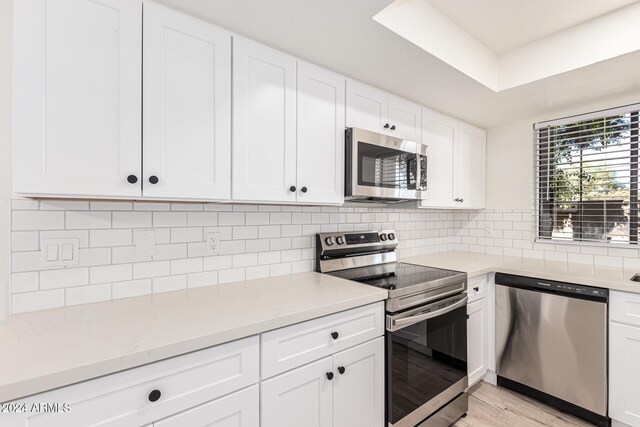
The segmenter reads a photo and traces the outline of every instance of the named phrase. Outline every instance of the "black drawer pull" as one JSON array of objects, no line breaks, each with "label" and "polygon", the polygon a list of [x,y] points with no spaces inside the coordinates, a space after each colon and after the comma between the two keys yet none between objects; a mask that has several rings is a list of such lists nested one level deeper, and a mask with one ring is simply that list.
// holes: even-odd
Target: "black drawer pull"
[{"label": "black drawer pull", "polygon": [[334,332],[331,333],[331,337],[335,340],[338,339],[339,335],[339,333],[334,331]]},{"label": "black drawer pull", "polygon": [[148,398],[150,402],[155,402],[159,400],[161,396],[161,392],[159,390],[155,389],[149,393],[149,394]]},{"label": "black drawer pull", "polygon": [[328,380],[332,380],[334,376],[333,372],[328,372],[327,371],[326,376]]},{"label": "black drawer pull", "polygon": [[338,371],[340,374],[344,374],[346,370],[344,366],[340,366],[338,367]]}]

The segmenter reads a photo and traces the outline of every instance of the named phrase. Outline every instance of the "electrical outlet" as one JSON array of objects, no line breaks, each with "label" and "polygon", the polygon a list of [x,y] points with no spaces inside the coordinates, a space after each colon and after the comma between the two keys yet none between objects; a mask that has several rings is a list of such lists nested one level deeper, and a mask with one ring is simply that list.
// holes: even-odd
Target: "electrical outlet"
[{"label": "electrical outlet", "polygon": [[206,234],[206,251],[207,255],[219,255],[220,236],[220,232],[211,232]]},{"label": "electrical outlet", "polygon": [[485,226],[485,236],[488,237],[492,237],[494,234],[493,225],[491,224]]}]

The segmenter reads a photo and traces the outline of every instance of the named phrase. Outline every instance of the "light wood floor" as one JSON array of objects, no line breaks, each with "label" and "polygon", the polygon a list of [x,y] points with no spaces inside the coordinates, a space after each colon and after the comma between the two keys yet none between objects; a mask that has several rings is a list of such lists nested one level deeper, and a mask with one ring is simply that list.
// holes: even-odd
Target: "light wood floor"
[{"label": "light wood floor", "polygon": [[546,426],[559,427],[570,426],[593,427],[577,418],[559,411],[544,404],[505,389],[496,387],[482,381],[470,388],[469,409],[467,417],[461,419],[453,426],[462,427],[537,427]]}]

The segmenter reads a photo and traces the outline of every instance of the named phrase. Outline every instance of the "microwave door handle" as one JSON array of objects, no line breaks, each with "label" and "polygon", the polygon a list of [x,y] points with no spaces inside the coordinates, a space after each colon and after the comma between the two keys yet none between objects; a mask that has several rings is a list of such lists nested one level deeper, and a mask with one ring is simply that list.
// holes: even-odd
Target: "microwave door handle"
[{"label": "microwave door handle", "polygon": [[467,304],[468,297],[467,299],[466,295],[464,298],[452,305],[438,310],[423,314],[421,314],[404,318],[396,319],[391,318],[390,325],[390,331],[392,332],[410,325],[418,323],[450,312],[454,310]]}]

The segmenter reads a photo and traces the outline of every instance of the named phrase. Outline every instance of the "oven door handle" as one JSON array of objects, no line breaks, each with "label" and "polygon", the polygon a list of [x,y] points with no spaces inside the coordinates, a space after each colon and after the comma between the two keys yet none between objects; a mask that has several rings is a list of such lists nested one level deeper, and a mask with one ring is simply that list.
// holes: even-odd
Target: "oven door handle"
[{"label": "oven door handle", "polygon": [[463,306],[467,304],[468,299],[466,296],[459,301],[451,305],[438,310],[422,314],[407,317],[398,319],[391,318],[389,328],[392,333],[396,330],[401,329],[407,326],[417,323],[445,314]]}]

